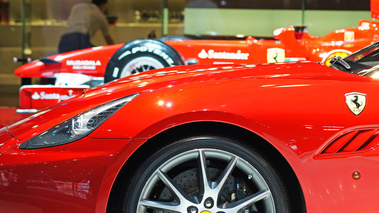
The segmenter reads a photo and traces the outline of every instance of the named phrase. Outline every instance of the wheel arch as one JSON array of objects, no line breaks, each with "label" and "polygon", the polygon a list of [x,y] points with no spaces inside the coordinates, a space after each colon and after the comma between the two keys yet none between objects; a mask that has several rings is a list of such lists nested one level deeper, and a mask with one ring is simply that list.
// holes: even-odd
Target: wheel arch
[{"label": "wheel arch", "polygon": [[[194,137],[209,136],[226,138],[240,141],[244,145],[257,151],[263,155],[265,159],[274,162],[275,168],[280,174],[287,186],[291,199],[291,206],[295,207],[294,212],[305,212],[305,202],[303,193],[299,181],[290,165],[283,156],[277,149],[264,139],[256,134],[244,128],[229,124],[218,122],[195,122],[193,123],[183,124],[166,130],[153,137],[136,150],[124,165],[120,171],[112,187],[107,207],[107,212],[116,212],[116,209],[122,204],[121,197],[123,191],[126,190],[126,186],[125,182],[129,182],[127,174],[134,173],[138,167],[139,163],[144,160],[145,156],[149,155],[155,151],[160,147],[181,139]],[[250,142],[254,140],[254,144]]]}]

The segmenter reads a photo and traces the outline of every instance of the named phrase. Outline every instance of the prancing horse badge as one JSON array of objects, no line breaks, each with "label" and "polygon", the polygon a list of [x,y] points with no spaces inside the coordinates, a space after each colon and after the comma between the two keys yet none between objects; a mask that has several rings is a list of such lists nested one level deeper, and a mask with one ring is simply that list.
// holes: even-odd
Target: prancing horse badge
[{"label": "prancing horse badge", "polygon": [[353,93],[346,93],[345,95],[346,103],[351,112],[357,116],[362,113],[366,105],[366,94],[355,92],[351,92]]}]

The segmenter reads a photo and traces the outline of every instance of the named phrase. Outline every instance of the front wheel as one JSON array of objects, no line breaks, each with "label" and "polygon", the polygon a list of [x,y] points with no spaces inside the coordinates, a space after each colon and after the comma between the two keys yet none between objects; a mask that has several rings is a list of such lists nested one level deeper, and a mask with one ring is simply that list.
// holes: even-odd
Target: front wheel
[{"label": "front wheel", "polygon": [[104,76],[104,81],[105,83],[134,74],[154,69],[180,65],[184,65],[184,64],[178,52],[170,46],[160,41],[156,40],[144,39],[136,40],[125,45],[121,48],[112,56],[107,65]]},{"label": "front wheel", "polygon": [[148,158],[134,175],[124,199],[123,212],[134,213],[200,213],[204,212],[231,213],[276,212],[290,212],[289,205],[289,197],[282,181],[274,168],[258,153],[243,146],[234,141],[211,137],[199,137],[180,141],[164,147]]}]

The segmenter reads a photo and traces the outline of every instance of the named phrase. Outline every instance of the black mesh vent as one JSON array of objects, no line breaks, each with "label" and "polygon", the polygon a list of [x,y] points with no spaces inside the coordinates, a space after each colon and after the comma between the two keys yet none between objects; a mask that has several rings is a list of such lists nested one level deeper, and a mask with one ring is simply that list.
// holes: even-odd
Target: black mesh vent
[{"label": "black mesh vent", "polygon": [[377,128],[373,129],[363,129],[352,131],[346,132],[338,137],[332,140],[326,148],[320,152],[319,156],[325,155],[344,154],[353,154],[359,152],[374,150],[379,146],[379,132]]},{"label": "black mesh vent", "polygon": [[96,128],[98,126],[113,114],[122,107],[126,103],[121,103],[102,112],[92,117],[87,123],[87,128],[90,129]]}]

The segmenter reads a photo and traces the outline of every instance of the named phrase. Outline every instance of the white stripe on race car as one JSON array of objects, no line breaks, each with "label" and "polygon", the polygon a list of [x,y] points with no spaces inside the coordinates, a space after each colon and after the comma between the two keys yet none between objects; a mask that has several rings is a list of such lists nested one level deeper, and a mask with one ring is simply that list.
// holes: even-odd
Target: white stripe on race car
[{"label": "white stripe on race car", "polygon": [[285,61],[289,62],[288,61],[292,62],[297,61],[302,61],[307,59],[305,58],[297,58],[293,57],[295,58],[285,58]]},{"label": "white stripe on race car", "polygon": [[213,64],[234,64],[234,62],[213,62]]}]

